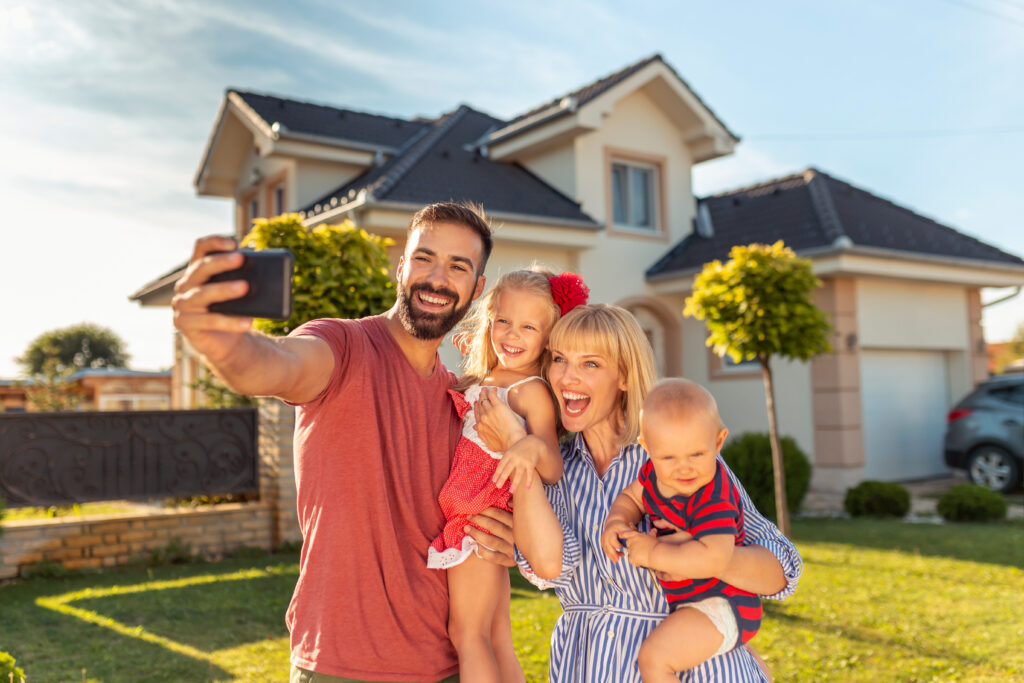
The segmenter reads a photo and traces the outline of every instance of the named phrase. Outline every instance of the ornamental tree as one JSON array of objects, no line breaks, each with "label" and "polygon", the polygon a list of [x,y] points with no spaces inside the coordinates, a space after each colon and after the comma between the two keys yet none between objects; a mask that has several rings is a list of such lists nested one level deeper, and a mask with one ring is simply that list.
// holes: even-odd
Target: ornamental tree
[{"label": "ornamental tree", "polygon": [[16,359],[28,376],[40,375],[47,371],[48,363],[52,365],[51,371],[69,374],[81,369],[111,367],[118,368],[126,367],[129,357],[122,339],[110,329],[90,323],[82,323],[48,331],[32,340],[23,355]]},{"label": "ornamental tree", "polygon": [[295,265],[292,286],[293,305],[291,318],[287,321],[257,320],[254,326],[267,334],[284,335],[308,320],[319,318],[356,318],[378,314],[390,308],[395,301],[395,285],[390,276],[387,247],[394,243],[391,239],[369,234],[347,219],[341,224],[317,226],[311,229],[303,225],[299,214],[290,213],[267,219],[256,219],[251,229],[242,240],[242,247],[255,249],[288,248],[294,253]]},{"label": "ornamental tree", "polygon": [[813,289],[822,283],[812,274],[811,261],[799,258],[781,240],[770,246],[757,244],[732,247],[726,264],[716,260],[706,264],[695,280],[693,294],[686,299],[684,315],[705,321],[710,334],[705,342],[720,356],[728,355],[736,362],[756,359],[760,364],[765,390],[773,464],[777,519],[782,532],[788,536],[789,526],[783,465],[779,444],[770,359],[774,356],[805,361],[831,349],[828,338],[832,328],[825,315],[811,300]]}]

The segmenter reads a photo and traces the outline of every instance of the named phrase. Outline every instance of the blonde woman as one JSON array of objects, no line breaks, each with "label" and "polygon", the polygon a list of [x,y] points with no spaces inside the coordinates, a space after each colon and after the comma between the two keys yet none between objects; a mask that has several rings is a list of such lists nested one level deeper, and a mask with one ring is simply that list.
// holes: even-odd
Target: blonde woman
[{"label": "blonde woman", "polygon": [[[633,315],[618,307],[598,304],[578,307],[558,321],[549,336],[551,363],[547,376],[558,403],[563,426],[575,436],[562,444],[563,474],[557,485],[522,490],[513,509],[514,534],[521,571],[538,587],[555,589],[564,610],[553,631],[551,645],[550,680],[554,683],[581,683],[588,681],[641,682],[637,656],[643,641],[668,614],[668,605],[655,575],[625,562],[613,563],[601,549],[600,537],[609,508],[621,491],[636,478],[648,456],[638,442],[641,405],[655,378],[653,351]],[[747,515],[747,545],[736,549],[722,580],[769,599],[783,599],[793,593],[802,570],[799,554],[790,542],[755,509],[733,474],[724,468],[740,492]],[[680,674],[680,681],[769,681],[754,652],[742,646]],[[542,444],[511,423],[502,407],[489,402],[480,410],[481,432],[493,446],[508,445],[509,452],[541,448]]]}]

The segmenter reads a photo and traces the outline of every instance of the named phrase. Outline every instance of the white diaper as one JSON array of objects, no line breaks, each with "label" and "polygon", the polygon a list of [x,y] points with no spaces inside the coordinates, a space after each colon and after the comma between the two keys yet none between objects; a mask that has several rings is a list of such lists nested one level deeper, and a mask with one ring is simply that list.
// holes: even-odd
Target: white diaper
[{"label": "white diaper", "polygon": [[713,597],[694,603],[681,604],[680,608],[693,608],[705,614],[711,621],[723,637],[723,641],[715,656],[723,654],[731,650],[736,646],[738,638],[738,628],[734,613],[728,601],[722,597]]}]

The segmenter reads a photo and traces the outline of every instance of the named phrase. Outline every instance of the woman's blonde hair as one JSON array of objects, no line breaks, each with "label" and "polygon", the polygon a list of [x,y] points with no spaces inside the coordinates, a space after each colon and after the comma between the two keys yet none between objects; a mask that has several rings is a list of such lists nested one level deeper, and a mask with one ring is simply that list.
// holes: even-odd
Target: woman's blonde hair
[{"label": "woman's blonde hair", "polygon": [[[550,303],[551,325],[560,317],[560,310],[552,298],[550,279],[554,274],[539,266],[534,265],[527,269],[513,271],[501,276],[496,284],[478,300],[471,311],[458,326],[453,337],[454,344],[465,354],[461,363],[462,375],[455,389],[463,391],[470,386],[483,380],[497,364],[497,357],[492,347],[490,337],[498,296],[502,291],[517,290],[542,295]],[[545,347],[541,357],[541,371],[546,368],[549,353]]]},{"label": "woman's blonde hair", "polygon": [[647,337],[634,316],[626,310],[617,306],[602,304],[591,304],[576,307],[556,323],[549,338],[549,348],[562,352],[583,351],[600,355],[617,365],[620,378],[625,380],[626,389],[620,398],[620,408],[623,420],[619,446],[630,444],[637,439],[640,429],[640,412],[645,397],[655,381],[654,354]]}]

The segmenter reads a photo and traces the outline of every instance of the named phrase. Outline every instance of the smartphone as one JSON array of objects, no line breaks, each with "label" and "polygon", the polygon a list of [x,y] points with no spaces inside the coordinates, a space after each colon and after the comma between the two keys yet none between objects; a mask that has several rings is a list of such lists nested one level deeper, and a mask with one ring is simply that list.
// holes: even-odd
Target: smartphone
[{"label": "smartphone", "polygon": [[292,302],[292,280],[294,261],[293,253],[287,249],[275,249],[255,250],[239,249],[245,259],[242,267],[212,276],[210,282],[245,280],[249,286],[248,292],[240,298],[214,303],[208,307],[211,312],[239,316],[283,320],[291,318]]}]

